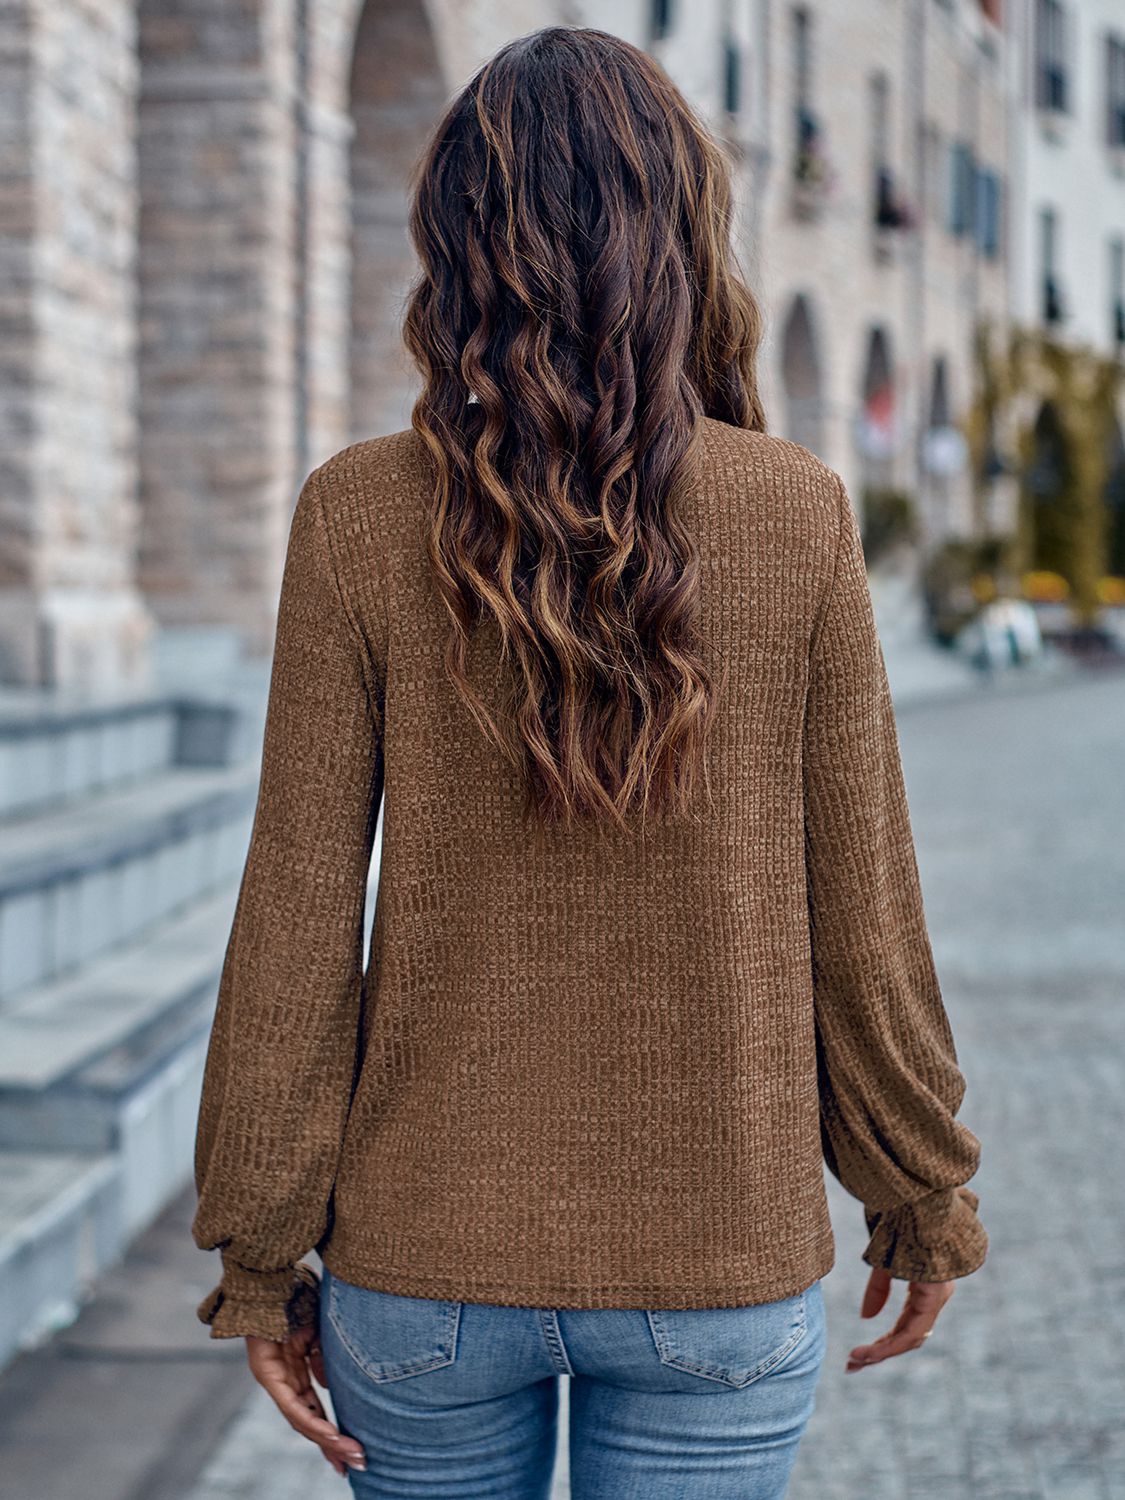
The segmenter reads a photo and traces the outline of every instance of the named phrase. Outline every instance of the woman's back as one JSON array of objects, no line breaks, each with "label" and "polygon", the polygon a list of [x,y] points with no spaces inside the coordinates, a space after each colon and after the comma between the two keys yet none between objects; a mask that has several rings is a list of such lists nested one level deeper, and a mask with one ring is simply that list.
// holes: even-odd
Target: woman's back
[{"label": "woman's back", "polygon": [[[836,475],[798,445],[703,419],[684,518],[699,544],[702,660],[720,685],[702,782],[683,817],[526,830],[520,778],[476,726],[443,667],[447,620],[431,579],[424,536],[433,478],[425,447],[411,430],[346,448],[309,477],[295,515],[278,635],[260,808],[223,988],[239,997],[239,1032],[216,1033],[200,1125],[204,1193],[196,1234],[217,1240],[235,1203],[243,1238],[273,1267],[316,1242],[337,1276],[401,1294],[559,1306],[712,1306],[771,1300],[806,1287],[834,1263],[822,1170],[822,1119],[834,1169],[884,1226],[898,1266],[937,1275],[984,1253],[972,1195],[953,1191],[974,1169],[978,1142],[952,1119],[962,1091],[926,936],[892,714],[853,511]],[[377,905],[353,1099],[342,1076],[358,969],[363,884],[380,790],[386,795]],[[274,1152],[266,1191],[256,1173],[272,1120],[290,1118],[290,1090],[320,1100],[300,1149]],[[480,629],[469,666],[485,701],[497,698],[505,671],[493,633]],[[920,1182],[932,1225],[914,1223]]]}]

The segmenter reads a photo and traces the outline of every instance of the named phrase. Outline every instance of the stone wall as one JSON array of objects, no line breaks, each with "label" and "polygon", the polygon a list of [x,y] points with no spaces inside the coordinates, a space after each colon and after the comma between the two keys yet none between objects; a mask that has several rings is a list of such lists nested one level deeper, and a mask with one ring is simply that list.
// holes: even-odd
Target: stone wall
[{"label": "stone wall", "polygon": [[3,114],[9,165],[3,181],[3,272],[5,280],[5,363],[0,377],[5,445],[0,531],[0,677],[15,682],[71,683],[136,680],[143,675],[149,621],[135,586],[136,508],[135,221],[134,111],[137,76],[134,11],[128,0],[74,0],[64,5],[22,0],[0,11],[5,75]]},{"label": "stone wall", "polygon": [[266,603],[277,591],[287,507],[296,472],[293,388],[295,286],[293,272],[293,39],[277,0],[144,0],[140,7],[140,432],[142,531],[140,581],[162,624],[172,626],[203,621],[236,626],[260,647],[266,626]]}]

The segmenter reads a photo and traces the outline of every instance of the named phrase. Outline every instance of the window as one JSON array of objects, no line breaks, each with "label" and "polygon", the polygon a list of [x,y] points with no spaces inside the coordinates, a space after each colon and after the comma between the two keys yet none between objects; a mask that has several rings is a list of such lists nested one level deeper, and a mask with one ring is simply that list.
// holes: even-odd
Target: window
[{"label": "window", "polygon": [[1061,0],[1037,0],[1035,40],[1035,101],[1041,109],[1062,113],[1070,109],[1067,67],[1067,15]]},{"label": "window", "polygon": [[1106,37],[1106,65],[1107,142],[1112,147],[1125,147],[1125,38],[1111,34]]},{"label": "window", "polygon": [[1111,310],[1111,340],[1120,355],[1125,346],[1125,239],[1117,238],[1110,241],[1109,252],[1110,304]]},{"label": "window", "polygon": [[920,184],[921,208],[926,218],[935,223],[944,223],[947,192],[945,185],[948,155],[942,133],[937,124],[931,121],[919,122],[917,157],[921,165],[922,179]]},{"label": "window", "polygon": [[973,233],[977,206],[976,197],[976,168],[972,148],[962,142],[954,142],[951,147],[950,168],[950,232],[957,237]]},{"label": "window", "polygon": [[812,18],[807,8],[798,5],[791,13],[794,142],[793,173],[795,187],[803,195],[816,199],[823,195],[829,178],[829,169],[825,154],[819,120],[812,107]]},{"label": "window", "polygon": [[889,134],[889,101],[890,91],[889,78],[885,72],[877,72],[870,77],[870,99],[872,144],[874,160],[877,168],[887,166]]},{"label": "window", "polygon": [[1062,322],[1063,312],[1058,276],[1058,245],[1059,235],[1058,216],[1054,209],[1047,207],[1040,211],[1040,252],[1042,279],[1042,313],[1044,321],[1049,324]]},{"label": "window", "polygon": [[652,0],[650,16],[650,40],[659,41],[669,37],[674,25],[674,0]]},{"label": "window", "polygon": [[796,7],[793,12],[793,54],[795,73],[795,91],[798,104],[808,104],[811,92],[811,15],[805,7]]},{"label": "window", "polygon": [[1000,252],[1003,180],[997,170],[978,164],[972,147],[963,142],[955,142],[951,145],[949,174],[950,188],[950,232],[956,237],[970,236],[981,255],[989,259],[996,258]]},{"label": "window", "polygon": [[976,242],[982,256],[991,260],[998,256],[1000,243],[1001,180],[998,173],[983,167],[976,174]]},{"label": "window", "polygon": [[874,192],[874,219],[878,228],[896,228],[900,226],[901,216],[895,193],[895,185],[889,162],[889,120],[890,86],[887,73],[877,72],[870,78],[870,103],[871,145]]},{"label": "window", "polygon": [[729,115],[736,116],[740,113],[742,98],[742,53],[736,38],[728,33],[724,41],[723,56],[723,90],[724,108]]},{"label": "window", "polygon": [[811,145],[811,138],[816,132],[816,123],[811,108],[811,17],[809,11],[803,7],[796,7],[792,13],[792,31],[797,159],[799,160]]}]

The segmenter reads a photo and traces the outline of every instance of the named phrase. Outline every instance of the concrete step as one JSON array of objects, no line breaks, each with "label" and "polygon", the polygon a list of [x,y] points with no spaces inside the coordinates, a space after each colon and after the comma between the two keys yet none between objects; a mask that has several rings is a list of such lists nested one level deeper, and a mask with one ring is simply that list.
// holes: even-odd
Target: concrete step
[{"label": "concrete step", "polygon": [[152,776],[174,764],[225,765],[246,749],[238,742],[239,707],[231,702],[160,692],[92,696],[31,689],[4,688],[0,690],[0,817],[23,816]]},{"label": "concrete step", "polygon": [[93,1279],[117,1259],[124,1248],[120,1210],[120,1164],[110,1156],[32,1151],[0,1151],[0,1275],[6,1292],[0,1300],[0,1365],[54,1330],[71,1322]]},{"label": "concrete step", "polygon": [[176,767],[138,785],[107,792],[30,818],[10,820],[0,828],[0,1007],[31,986],[44,984],[135,938],[156,922],[220,886],[241,871],[248,845],[258,778],[257,765],[244,763],[218,769]]},{"label": "concrete step", "polygon": [[133,1086],[146,1081],[169,1053],[169,1042],[210,1014],[238,892],[238,880],[232,880],[190,908],[155,925],[145,936],[71,974],[24,992],[0,1012],[0,1147],[91,1150],[114,1147],[120,1131],[116,1091],[105,1087],[109,1076]]},{"label": "concrete step", "polygon": [[217,987],[239,885],[235,879],[182,913],[155,925],[146,937],[68,977],[33,990],[0,1014],[0,1264],[16,1267],[17,1299],[0,1313],[0,1364],[39,1332],[66,1323],[74,1314],[87,1280],[113,1263],[127,1245],[190,1180],[200,1088]]}]

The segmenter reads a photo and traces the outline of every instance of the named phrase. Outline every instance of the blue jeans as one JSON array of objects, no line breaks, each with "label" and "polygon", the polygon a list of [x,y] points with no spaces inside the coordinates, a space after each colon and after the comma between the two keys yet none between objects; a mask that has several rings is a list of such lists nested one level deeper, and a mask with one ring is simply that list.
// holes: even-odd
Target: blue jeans
[{"label": "blue jeans", "polygon": [[781,1500],[812,1406],[825,1349],[825,1305],[820,1281],[798,1294],[764,1304],[690,1310],[547,1309],[410,1297],[358,1287],[325,1272],[319,1329],[329,1389],[340,1429],[364,1445],[368,1469],[348,1472],[353,1493],[365,1500],[454,1500],[547,1500],[555,1456],[559,1375],[569,1376],[569,1462],[573,1500]]}]

